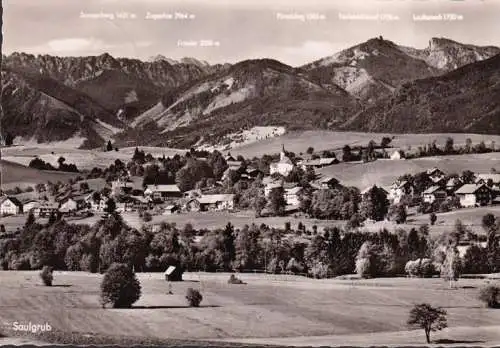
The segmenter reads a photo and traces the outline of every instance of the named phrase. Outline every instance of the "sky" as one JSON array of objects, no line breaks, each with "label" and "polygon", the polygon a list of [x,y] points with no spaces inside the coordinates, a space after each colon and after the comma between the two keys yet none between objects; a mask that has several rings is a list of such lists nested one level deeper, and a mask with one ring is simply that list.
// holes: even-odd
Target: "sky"
[{"label": "sky", "polygon": [[468,44],[500,46],[500,0],[42,0],[3,0],[4,12],[4,34],[3,53],[21,52],[65,56],[77,56],[98,55],[106,52],[115,57],[126,57],[146,60],[158,55],[174,59],[192,57],[212,63],[232,63],[246,59],[272,58],[296,67],[330,55],[379,35],[403,46],[425,48],[432,37],[444,37]]}]

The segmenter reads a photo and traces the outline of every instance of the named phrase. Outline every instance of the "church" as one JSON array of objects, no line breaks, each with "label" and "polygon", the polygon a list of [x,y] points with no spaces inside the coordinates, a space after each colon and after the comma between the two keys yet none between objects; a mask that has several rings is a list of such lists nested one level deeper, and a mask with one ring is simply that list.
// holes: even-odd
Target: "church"
[{"label": "church", "polygon": [[283,144],[282,149],[280,153],[280,161],[275,163],[270,164],[270,174],[272,175],[275,173],[281,174],[283,176],[288,176],[288,175],[292,170],[295,166],[293,162],[291,160],[286,154],[286,153],[285,149]]}]

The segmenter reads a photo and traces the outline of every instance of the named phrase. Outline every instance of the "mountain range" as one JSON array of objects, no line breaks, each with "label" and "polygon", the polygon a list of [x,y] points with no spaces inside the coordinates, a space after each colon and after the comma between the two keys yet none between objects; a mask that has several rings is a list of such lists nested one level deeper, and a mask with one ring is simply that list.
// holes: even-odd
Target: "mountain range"
[{"label": "mountain range", "polygon": [[184,58],[178,61],[161,56],[152,57],[147,61],[113,57],[108,54],[88,57],[59,57],[18,53],[2,57],[2,104],[4,112],[2,123],[3,132],[42,142],[64,140],[77,136],[87,139],[82,147],[97,147],[111,139],[120,145],[131,142],[141,145],[183,147],[224,142],[228,134],[258,126],[283,126],[289,129],[317,129],[410,132],[464,132],[497,133],[500,129],[499,100],[500,48],[464,44],[442,38],[432,38],[425,49],[417,49],[398,45],[379,36],[330,56],[299,67],[292,67],[272,59],[247,60],[233,64],[212,65],[194,58]]}]

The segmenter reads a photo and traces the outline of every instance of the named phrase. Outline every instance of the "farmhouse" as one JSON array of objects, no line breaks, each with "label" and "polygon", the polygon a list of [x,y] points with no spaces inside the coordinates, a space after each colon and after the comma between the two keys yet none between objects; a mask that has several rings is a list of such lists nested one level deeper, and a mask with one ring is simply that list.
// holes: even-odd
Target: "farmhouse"
[{"label": "farmhouse", "polygon": [[153,200],[157,200],[164,201],[169,199],[182,197],[182,193],[177,185],[147,185],[146,189],[143,194]]},{"label": "farmhouse", "polygon": [[24,202],[23,203],[23,212],[26,213],[32,212],[35,208],[39,207],[42,203],[36,200],[29,200]]},{"label": "farmhouse", "polygon": [[142,195],[142,186],[136,181],[135,181],[128,178],[124,179],[119,179],[111,183],[112,189],[113,194],[130,194],[135,193],[133,194],[141,193]]},{"label": "farmhouse", "polygon": [[171,215],[179,212],[179,207],[176,205],[169,205],[164,208],[164,209],[163,215]]},{"label": "farmhouse", "polygon": [[279,181],[275,182],[271,182],[267,184],[266,185],[264,188],[264,193],[265,197],[268,197],[272,191],[272,190],[280,188],[284,187],[283,186],[283,182]]},{"label": "farmhouse", "polygon": [[462,207],[473,207],[486,205],[490,203],[492,198],[491,189],[487,185],[483,184],[465,184],[454,193],[460,199],[460,203]]},{"label": "farmhouse", "polygon": [[413,196],[414,192],[414,186],[409,181],[405,180],[399,182],[397,182],[392,185],[389,190],[389,193],[388,198],[392,200],[395,204],[399,204],[403,197],[408,196]]},{"label": "farmhouse", "polygon": [[295,166],[289,157],[286,156],[286,151],[285,153],[284,145],[283,148],[280,154],[280,161],[276,163],[271,163],[270,166],[270,173],[271,175],[277,173],[284,176],[288,176],[288,174],[292,171]]},{"label": "farmhouse", "polygon": [[47,203],[42,205],[41,205],[33,209],[33,213],[35,217],[48,217],[52,214],[54,214],[58,212],[58,204],[56,203]]},{"label": "farmhouse", "polygon": [[445,186],[446,192],[447,190],[448,195],[450,195],[454,194],[455,191],[463,185],[463,183],[461,179],[457,178],[450,178],[447,182]]},{"label": "farmhouse", "polygon": [[325,176],[311,185],[319,189],[333,189],[338,187],[339,185],[339,181],[333,177],[329,176]]},{"label": "farmhouse", "polygon": [[441,202],[445,200],[447,196],[447,195],[446,191],[439,186],[435,185],[434,185],[425,190],[422,194],[423,202],[431,204],[435,202]]},{"label": "farmhouse", "polygon": [[199,205],[201,211],[216,210],[216,211],[227,210],[234,210],[234,194],[212,194],[210,195],[203,195],[198,199]]},{"label": "farmhouse", "polygon": [[285,193],[284,195],[287,205],[290,205],[295,206],[300,204],[300,200],[299,197],[303,190],[302,187],[296,186],[296,187],[285,189]]},{"label": "farmhouse", "polygon": [[302,167],[303,170],[306,170],[308,168],[321,168],[332,165],[338,163],[338,160],[334,157],[332,158],[327,158],[313,159],[299,162],[298,164]]},{"label": "farmhouse", "polygon": [[15,197],[5,196],[1,198],[0,199],[0,214],[3,215],[14,215],[21,214],[23,211],[23,206],[21,202],[17,199]]},{"label": "farmhouse", "polygon": [[[65,213],[69,213],[74,212],[82,208],[82,206],[83,206],[81,201],[70,197],[71,198],[67,198],[62,201],[61,202],[59,209],[59,211]],[[84,199],[82,203],[85,203]]]},{"label": "farmhouse", "polygon": [[500,174],[499,174],[493,173],[495,174],[478,174],[476,183],[479,184],[483,183],[490,187],[498,189],[500,189]]}]

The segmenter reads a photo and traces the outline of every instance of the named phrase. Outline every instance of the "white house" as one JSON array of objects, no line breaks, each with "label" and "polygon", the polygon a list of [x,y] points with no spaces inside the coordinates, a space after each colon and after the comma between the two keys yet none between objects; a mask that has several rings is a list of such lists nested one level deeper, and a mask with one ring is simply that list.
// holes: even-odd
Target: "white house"
[{"label": "white house", "polygon": [[39,207],[42,203],[36,200],[30,200],[23,203],[23,212],[26,213],[32,212],[34,209]]},{"label": "white house", "polygon": [[500,188],[500,174],[494,173],[490,174],[478,174],[477,177],[477,183],[483,183],[487,185],[490,181],[494,188]]},{"label": "white house", "polygon": [[13,197],[3,196],[5,197],[0,198],[0,215],[17,215],[22,213],[23,211],[23,207],[21,202],[15,198]]},{"label": "white house", "polygon": [[79,206],[77,201],[71,198],[68,198],[62,202],[59,208],[59,211],[62,212],[72,212],[77,211]]},{"label": "white house", "polygon": [[284,196],[287,204],[290,205],[298,205],[300,204],[300,200],[299,198],[302,191],[302,187],[297,186],[292,188],[286,189],[285,190]]},{"label": "white house", "polygon": [[460,200],[461,207],[474,207],[482,205],[486,205],[490,203],[492,198],[491,195],[491,189],[487,185],[483,184],[465,184],[456,191],[455,194]]},{"label": "white house", "polygon": [[286,153],[284,147],[283,148],[280,154],[280,158],[279,162],[273,163],[270,164],[270,173],[271,175],[277,173],[286,176],[292,171],[295,166],[288,156],[286,156]]},{"label": "white house", "polygon": [[393,160],[404,160],[405,158],[403,152],[399,150],[395,150],[390,156],[390,159]]},{"label": "white house", "polygon": [[394,202],[396,204],[400,203],[403,197],[408,196],[412,196],[414,193],[414,188],[412,184],[408,181],[404,180],[403,181],[397,182],[392,185],[389,190],[389,193],[388,198]]}]

